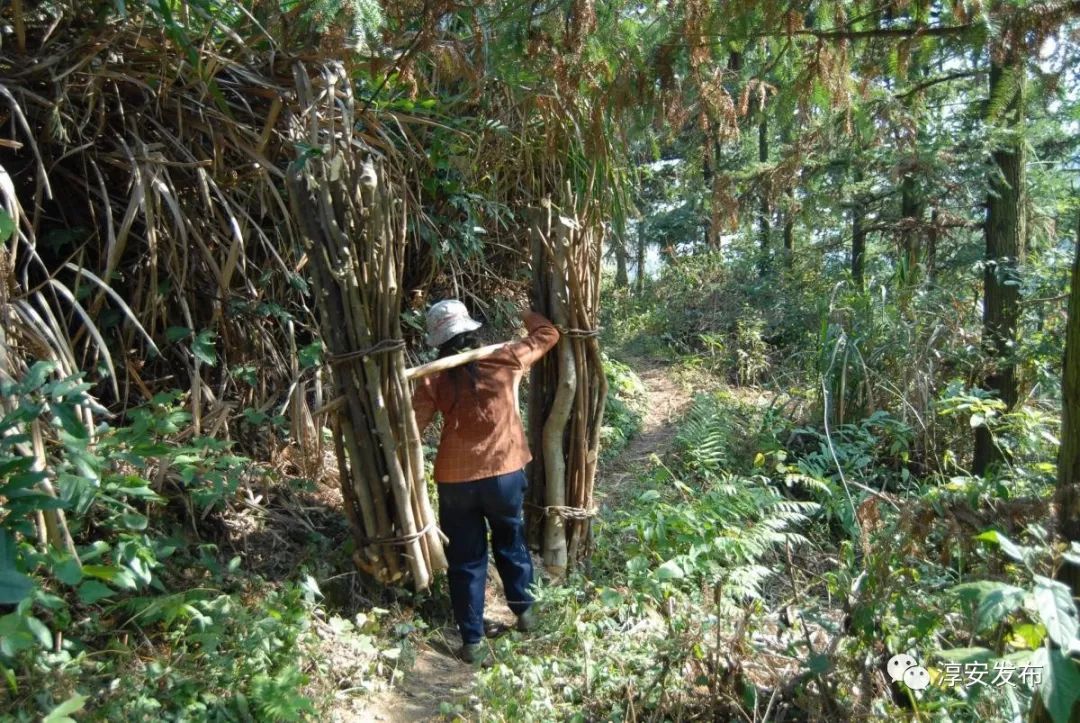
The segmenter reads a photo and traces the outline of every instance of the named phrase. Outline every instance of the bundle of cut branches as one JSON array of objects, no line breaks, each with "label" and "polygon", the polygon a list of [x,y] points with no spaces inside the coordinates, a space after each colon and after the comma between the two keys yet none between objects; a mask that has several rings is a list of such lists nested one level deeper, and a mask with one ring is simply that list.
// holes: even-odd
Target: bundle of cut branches
[{"label": "bundle of cut branches", "polygon": [[597,337],[603,224],[585,209],[575,211],[571,193],[565,208],[574,215],[560,215],[549,202],[539,211],[531,227],[533,258],[533,305],[554,321],[562,333],[557,349],[534,368],[530,384],[530,427],[532,449],[541,451],[530,470],[531,511],[529,529],[534,543],[539,541],[545,568],[557,577],[589,554],[593,497],[602,420],[608,390]]},{"label": "bundle of cut branches", "polygon": [[417,589],[427,588],[434,573],[447,567],[426,487],[422,446],[412,407],[400,321],[403,264],[407,243],[406,210],[399,169],[353,134],[353,99],[347,76],[329,67],[317,97],[302,65],[295,65],[296,85],[302,113],[292,128],[296,142],[307,150],[290,166],[287,178],[291,208],[298,222],[312,267],[321,334],[327,347],[334,385],[343,403],[335,413],[332,429],[346,511],[358,547],[353,559],[358,566],[385,583],[399,582],[408,573]]}]

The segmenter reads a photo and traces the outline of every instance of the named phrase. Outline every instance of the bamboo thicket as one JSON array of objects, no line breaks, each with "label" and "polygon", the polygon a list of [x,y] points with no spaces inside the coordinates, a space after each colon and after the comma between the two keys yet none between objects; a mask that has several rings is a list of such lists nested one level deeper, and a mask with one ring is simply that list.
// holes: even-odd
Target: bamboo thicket
[{"label": "bamboo thicket", "polygon": [[573,210],[569,203],[570,216],[560,214],[548,203],[538,212],[530,228],[533,257],[533,306],[553,320],[562,333],[558,347],[533,369],[530,397],[530,428],[532,448],[541,452],[536,455],[530,473],[530,536],[539,545],[546,569],[557,576],[588,555],[594,509],[593,495],[607,387],[597,336],[603,224],[586,209]]},{"label": "bamboo thicket", "polygon": [[310,260],[321,334],[328,353],[336,393],[344,401],[333,414],[332,430],[346,512],[357,544],[354,562],[384,583],[394,583],[410,576],[417,590],[428,587],[434,573],[447,566],[427,491],[420,437],[413,413],[400,320],[403,265],[407,241],[406,206],[395,164],[353,135],[353,100],[347,77],[328,68],[317,96],[302,65],[295,66],[296,86],[302,110],[292,127],[298,147],[305,149],[286,174],[290,200]]}]

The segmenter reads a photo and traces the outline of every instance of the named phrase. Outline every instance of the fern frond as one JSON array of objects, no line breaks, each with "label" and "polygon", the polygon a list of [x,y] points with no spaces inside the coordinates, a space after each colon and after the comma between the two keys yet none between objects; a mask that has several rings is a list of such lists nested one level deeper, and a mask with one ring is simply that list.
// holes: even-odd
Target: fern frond
[{"label": "fern frond", "polygon": [[992,92],[987,104],[986,117],[987,122],[992,123],[999,121],[1007,111],[1010,105],[1021,90],[1026,69],[1021,63],[1004,68],[993,87]]}]

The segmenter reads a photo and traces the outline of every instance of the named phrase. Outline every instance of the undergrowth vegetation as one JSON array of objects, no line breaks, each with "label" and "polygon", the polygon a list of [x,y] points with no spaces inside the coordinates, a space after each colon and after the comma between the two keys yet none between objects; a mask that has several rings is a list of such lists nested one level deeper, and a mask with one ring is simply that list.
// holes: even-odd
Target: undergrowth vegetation
[{"label": "undergrowth vegetation", "polygon": [[[770,292],[733,264],[706,253],[680,258],[637,295],[610,288],[605,322],[607,339],[622,355],[666,357],[715,392],[699,395],[680,421],[671,451],[653,458],[631,481],[633,503],[607,513],[596,525],[597,547],[589,571],[542,593],[546,625],[539,637],[497,641],[497,665],[481,675],[479,716],[501,720],[690,719],[706,714],[727,719],[864,719],[909,714],[932,720],[1024,720],[1032,708],[1063,722],[1080,694],[1080,669],[1066,651],[1077,650],[1077,608],[1067,586],[1054,579],[1061,565],[1080,563],[1080,550],[1053,542],[1047,523],[1054,484],[1059,412],[1055,405],[1056,344],[1027,345],[1023,366],[1030,399],[1012,410],[972,384],[984,362],[963,330],[978,323],[945,288],[931,288],[902,308],[891,300],[889,283],[864,294],[839,284],[828,289],[796,264]],[[967,467],[975,428],[986,428],[1005,461],[989,475],[973,475]],[[927,671],[929,685],[913,687],[890,676],[887,662],[906,654]],[[1032,285],[1051,286],[1061,278],[1053,267],[1036,267]],[[775,304],[780,297],[806,303]]]},{"label": "undergrowth vegetation", "polygon": [[[1076,250],[1080,8],[1078,2],[702,2],[367,0],[11,1],[0,10],[0,262],[0,720],[363,720],[369,693],[396,684],[421,650],[453,627],[443,575],[425,595],[374,582],[356,563],[329,428],[342,423],[330,367],[353,357],[378,366],[390,347],[413,364],[435,355],[421,343],[428,303],[459,296],[498,341],[545,259],[531,254],[539,216],[573,225],[576,207],[603,233],[616,272],[600,303],[607,397],[590,559],[558,584],[540,581],[540,630],[501,636],[470,697],[447,691],[441,716],[485,720],[911,720],[1075,723],[1080,712],[1080,423],[1080,254]],[[292,163],[320,157],[318,119],[300,99],[311,92],[345,114],[322,118],[332,138],[348,127],[359,148],[392,164],[407,246],[384,267],[397,269],[402,334],[327,354],[301,207],[292,207],[285,181]],[[635,370],[639,360],[698,391],[687,411],[648,394]],[[330,181],[322,208],[347,195]],[[660,450],[631,442],[646,427]]]},{"label": "undergrowth vegetation", "polygon": [[[334,568],[334,536],[343,534],[334,509],[325,509],[319,525],[272,533],[266,518],[284,514],[281,496],[304,490],[303,480],[275,480],[274,472],[234,453],[219,439],[191,435],[190,414],[181,407],[179,393],[163,394],[88,433],[80,415],[88,387],[77,379],[52,380],[52,365],[40,361],[20,383],[0,389],[0,395],[15,402],[0,421],[0,490],[7,512],[0,520],[0,659],[8,710],[16,720],[38,720],[47,715],[76,714],[102,720],[301,720],[326,703],[325,678],[336,672],[321,668],[320,639],[330,629],[336,644],[355,645],[350,666],[357,686],[374,683],[385,654],[399,651],[399,642],[370,611],[355,616],[358,600],[327,604],[315,578],[327,579]],[[35,543],[45,510],[64,507],[76,557]],[[310,551],[306,562],[296,556],[295,543],[280,545],[269,536],[294,533]],[[44,478],[56,481],[55,497],[36,487]],[[40,444],[37,455],[19,453],[26,444]]]},{"label": "undergrowth vegetation", "polygon": [[611,358],[605,358],[604,367],[609,386],[609,394],[604,416],[604,425],[601,431],[601,462],[607,462],[613,460],[624,450],[630,439],[640,431],[643,408],[645,403],[643,383],[633,369],[626,364]]}]

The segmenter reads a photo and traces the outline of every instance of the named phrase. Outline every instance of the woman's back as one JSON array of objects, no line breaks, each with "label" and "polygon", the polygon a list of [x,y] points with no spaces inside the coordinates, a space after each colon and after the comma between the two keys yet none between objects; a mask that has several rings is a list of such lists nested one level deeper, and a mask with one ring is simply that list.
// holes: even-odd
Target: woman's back
[{"label": "woman's back", "polygon": [[521,380],[532,364],[557,343],[560,334],[547,319],[532,312],[524,319],[530,334],[524,340],[510,343],[491,356],[471,363],[471,368],[458,367],[423,380],[418,384],[413,402],[418,424],[424,429],[436,411],[441,412],[444,420],[442,435],[435,464],[435,479],[439,482],[462,482],[489,477],[521,469],[532,459],[518,409],[518,391]]}]

